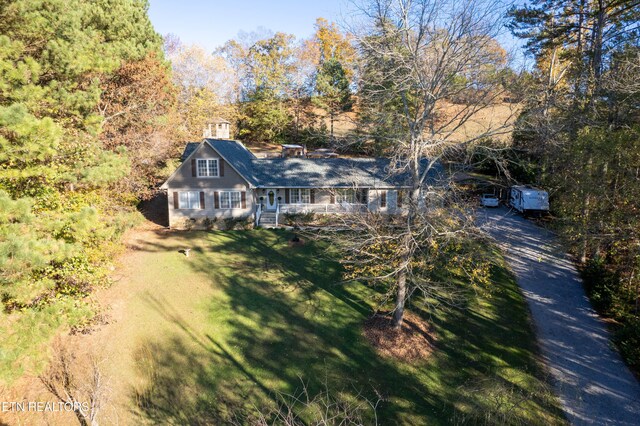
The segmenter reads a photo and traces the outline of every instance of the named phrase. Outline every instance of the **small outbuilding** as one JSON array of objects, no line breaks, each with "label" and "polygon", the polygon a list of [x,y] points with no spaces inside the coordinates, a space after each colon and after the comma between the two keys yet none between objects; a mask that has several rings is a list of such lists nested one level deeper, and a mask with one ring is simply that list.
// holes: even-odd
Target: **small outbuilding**
[{"label": "small outbuilding", "polygon": [[226,139],[230,139],[230,122],[224,119],[220,118],[214,118],[211,123],[206,126],[203,131],[203,138]]}]

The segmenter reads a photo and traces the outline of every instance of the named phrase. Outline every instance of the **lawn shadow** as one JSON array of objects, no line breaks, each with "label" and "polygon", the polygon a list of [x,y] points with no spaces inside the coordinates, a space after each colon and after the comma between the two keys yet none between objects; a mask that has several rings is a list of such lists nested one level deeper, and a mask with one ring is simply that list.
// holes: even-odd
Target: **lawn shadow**
[{"label": "lawn shadow", "polygon": [[[536,406],[551,410],[551,420],[557,414],[547,395],[529,391],[535,387],[509,375],[512,369],[531,370],[531,375],[519,376],[534,380],[537,374],[536,351],[527,313],[517,287],[506,286],[492,296],[490,310],[471,302],[463,309],[450,309],[439,312],[426,312],[414,307],[414,311],[431,321],[438,335],[437,349],[432,359],[412,364],[405,364],[380,357],[362,336],[362,324],[374,312],[369,298],[375,291],[361,284],[341,282],[342,271],[339,263],[331,258],[329,247],[313,242],[291,248],[286,243],[291,234],[281,231],[246,231],[190,233],[146,247],[151,251],[170,250],[189,244],[194,248],[187,264],[194,272],[207,276],[211,286],[222,291],[227,299],[205,301],[211,321],[221,328],[219,333],[194,331],[169,302],[156,295],[147,295],[147,301],[168,323],[175,324],[175,333],[161,341],[143,342],[136,353],[138,371],[144,380],[130,395],[136,403],[136,414],[157,423],[219,424],[234,421],[248,424],[259,408],[274,404],[278,393],[296,394],[303,380],[312,395],[326,387],[351,399],[363,394],[371,399],[383,396],[378,414],[383,424],[428,424],[474,423],[482,419],[472,415],[474,410],[494,416],[506,394],[515,400],[524,395],[526,400],[513,409],[512,423],[532,420],[523,410]],[[493,277],[500,282],[510,279],[504,270],[496,270]],[[492,388],[504,389],[504,393],[488,399]]]},{"label": "lawn shadow", "polygon": [[513,275],[501,264],[494,264],[491,268],[492,284],[486,297],[469,297],[466,304],[439,312],[422,312],[423,317],[428,315],[439,337],[432,367],[440,372],[440,379],[448,384],[442,388],[443,396],[451,401],[454,409],[447,415],[451,422],[457,424],[565,424],[564,414],[549,382],[549,376],[541,367],[540,356],[526,303],[516,284]]},{"label": "lawn shadow", "polygon": [[143,341],[133,354],[138,375],[143,382],[130,388],[130,398],[134,415],[156,424],[190,424],[194,425],[221,424],[243,424],[245,419],[250,419],[252,415],[250,408],[246,403],[247,399],[253,399],[255,390],[242,381],[225,379],[223,372],[227,368],[224,355],[212,349],[195,348],[188,339],[175,334],[161,341]]}]

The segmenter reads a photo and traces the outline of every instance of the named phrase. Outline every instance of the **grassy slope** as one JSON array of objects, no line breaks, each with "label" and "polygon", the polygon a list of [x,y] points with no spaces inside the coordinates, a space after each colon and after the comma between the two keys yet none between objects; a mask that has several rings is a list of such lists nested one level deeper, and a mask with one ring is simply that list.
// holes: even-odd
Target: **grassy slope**
[{"label": "grassy slope", "polygon": [[[253,406],[271,403],[274,389],[291,393],[300,387],[301,377],[315,391],[326,381],[331,390],[352,396],[358,389],[371,396],[374,388],[385,396],[380,412],[383,423],[432,424],[471,421],[495,417],[514,401],[525,400],[511,412],[509,420],[546,423],[563,422],[555,401],[537,377],[539,372],[536,362],[534,341],[524,303],[510,275],[497,266],[494,271],[497,285],[490,298],[474,298],[466,311],[453,310],[436,312],[431,317],[439,336],[435,355],[426,362],[409,365],[379,358],[361,336],[361,323],[372,311],[365,301],[372,290],[359,284],[336,285],[341,276],[338,263],[321,258],[323,251],[311,244],[299,249],[286,246],[287,234],[262,230],[247,232],[173,234],[156,242],[144,244],[138,254],[136,281],[153,283],[156,291],[143,291],[141,298],[133,297],[131,304],[141,322],[138,332],[129,332],[133,365],[128,356],[112,357],[112,370],[128,377],[125,405],[137,405],[134,414],[141,421],[182,423],[186,421],[219,422],[238,412],[251,411]],[[175,251],[186,246],[195,248],[188,259]]]},{"label": "grassy slope", "polygon": [[[490,130],[494,130],[505,126],[510,129],[519,113],[521,107],[517,104],[502,103],[481,110],[477,113],[461,127],[453,132],[450,140],[460,142],[471,139]],[[357,115],[355,111],[339,114],[334,123],[334,133],[339,137],[347,136],[356,130]],[[446,116],[452,116],[460,111],[462,107],[458,105],[447,103],[442,104],[441,112]],[[326,113],[322,110],[317,108],[313,108],[313,113],[321,117],[327,128],[330,128],[330,121]],[[504,131],[494,136],[495,139],[507,142],[510,138],[510,131]]]}]

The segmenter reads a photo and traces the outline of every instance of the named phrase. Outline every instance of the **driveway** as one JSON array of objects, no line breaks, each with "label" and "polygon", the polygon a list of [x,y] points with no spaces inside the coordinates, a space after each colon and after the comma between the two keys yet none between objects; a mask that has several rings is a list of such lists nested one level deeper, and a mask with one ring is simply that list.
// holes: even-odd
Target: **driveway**
[{"label": "driveway", "polygon": [[569,258],[561,249],[552,234],[504,208],[478,210],[477,219],[479,226],[495,239],[503,249],[529,305],[543,358],[570,422],[576,425],[590,424],[607,425],[640,425],[640,384],[630,372],[612,345],[606,326],[592,309],[583,289],[578,273]]}]

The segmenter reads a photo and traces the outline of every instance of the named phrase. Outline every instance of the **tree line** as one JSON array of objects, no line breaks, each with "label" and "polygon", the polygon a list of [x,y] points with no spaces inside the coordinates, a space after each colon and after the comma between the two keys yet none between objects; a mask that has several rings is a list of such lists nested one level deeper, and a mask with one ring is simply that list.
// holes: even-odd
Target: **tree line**
[{"label": "tree line", "polygon": [[535,61],[528,89],[528,97],[513,135],[514,159],[518,167],[510,167],[515,177],[528,183],[539,183],[550,190],[553,213],[557,216],[554,223],[581,265],[584,281],[593,302],[602,313],[616,320],[616,339],[623,354],[630,364],[640,368],[640,108],[640,87],[638,81],[640,66],[640,2],[635,0],[536,0],[524,7],[514,7],[509,12],[510,27],[515,35],[526,41],[526,46]]},{"label": "tree line", "polygon": [[[273,33],[269,31],[242,33],[211,53],[196,45],[185,45],[175,36],[169,35],[165,42],[165,50],[174,70],[174,81],[179,89],[182,121],[180,127],[185,137],[200,138],[204,126],[216,115],[232,121],[235,137],[250,142],[292,142],[318,144],[329,143],[334,136],[334,124],[340,113],[350,111],[353,105],[353,87],[355,80],[356,53],[349,36],[335,25],[320,17],[316,22],[314,35],[307,39],[297,40],[293,35],[280,32]],[[321,119],[325,115],[329,117],[327,124]]]}]

